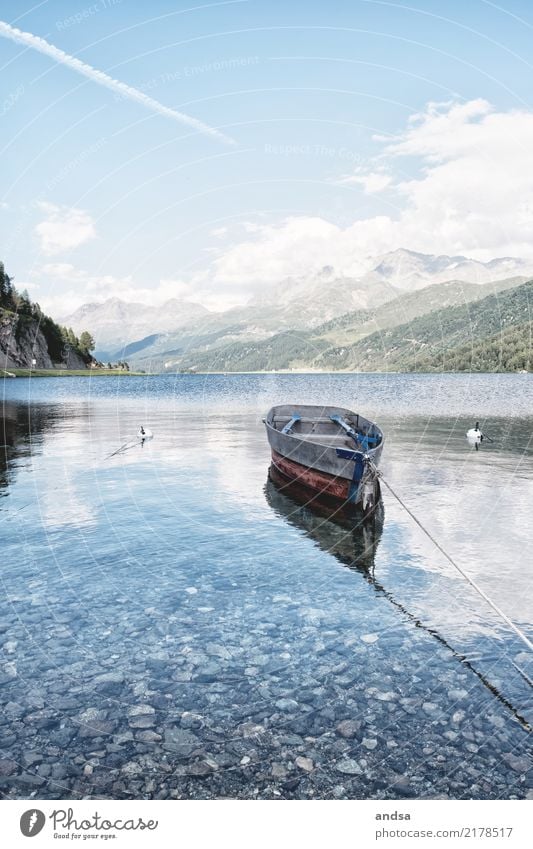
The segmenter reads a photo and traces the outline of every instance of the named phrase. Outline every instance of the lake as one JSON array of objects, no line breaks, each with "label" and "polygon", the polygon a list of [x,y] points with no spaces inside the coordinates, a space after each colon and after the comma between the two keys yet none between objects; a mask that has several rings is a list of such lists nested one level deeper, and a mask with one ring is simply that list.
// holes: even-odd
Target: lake
[{"label": "lake", "polygon": [[[501,799],[531,797],[532,659],[525,644],[460,575],[384,486],[383,515],[365,530],[329,520],[268,481],[269,450],[261,418],[274,403],[328,403],[351,408],[377,421],[387,435],[381,465],[384,478],[450,556],[532,641],[533,378],[529,375],[195,375],[5,380],[0,463],[1,588],[0,789],[5,798],[146,798],[383,799],[406,798]],[[465,432],[479,419],[490,438],[476,453],[466,442]],[[134,437],[141,423],[153,431],[154,440],[110,456]]]}]

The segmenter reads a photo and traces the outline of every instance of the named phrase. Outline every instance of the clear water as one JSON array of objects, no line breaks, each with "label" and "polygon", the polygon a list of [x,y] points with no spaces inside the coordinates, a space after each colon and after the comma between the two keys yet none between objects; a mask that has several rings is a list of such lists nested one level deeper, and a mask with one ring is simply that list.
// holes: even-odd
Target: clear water
[{"label": "clear water", "polygon": [[[131,378],[5,380],[0,472],[1,584],[0,597],[0,792],[8,798],[524,798],[531,791],[530,724],[533,720],[532,691],[516,667],[533,679],[533,665],[526,647],[453,568],[385,488],[383,523],[365,534],[319,515],[267,482],[269,451],[261,419],[271,405],[288,401],[340,404],[378,421],[387,436],[382,463],[384,477],[452,557],[533,640],[531,561],[533,470],[533,381],[531,376],[301,375],[215,375]],[[494,442],[472,451],[464,435],[477,418]],[[112,452],[134,437],[141,423],[153,430],[154,440],[111,457]]]}]

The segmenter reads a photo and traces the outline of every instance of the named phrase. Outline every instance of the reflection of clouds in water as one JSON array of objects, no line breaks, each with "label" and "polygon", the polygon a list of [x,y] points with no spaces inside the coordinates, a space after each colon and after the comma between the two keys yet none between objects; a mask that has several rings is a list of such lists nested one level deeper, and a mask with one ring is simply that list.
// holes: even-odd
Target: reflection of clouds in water
[{"label": "reflection of clouds in water", "polygon": [[[394,459],[387,464],[386,478],[429,532],[468,575],[518,624],[531,625],[531,585],[522,566],[525,551],[531,550],[533,539],[529,508],[533,494],[533,482],[524,478],[509,477],[503,486],[504,475],[498,463],[472,469],[472,474],[466,477],[459,467],[442,463],[437,472],[428,463],[428,456],[412,466]],[[396,557],[403,574],[415,568],[419,574],[408,584],[422,615],[430,615],[435,624],[442,622],[461,632],[473,629],[490,631],[497,621],[499,630],[508,628],[451,565],[394,499],[386,493],[387,517],[401,531],[399,540],[394,534],[394,550],[387,553],[384,566],[394,580]],[[389,540],[386,533],[383,548],[387,549]]]},{"label": "reflection of clouds in water", "polygon": [[[260,510],[263,505],[262,488],[264,484],[269,453],[262,439],[263,426],[260,421],[255,434],[249,416],[210,412],[175,410],[168,406],[147,413],[125,404],[123,409],[113,411],[110,407],[95,414],[95,418],[114,420],[106,442],[98,446],[94,462],[94,482],[104,513],[114,526],[114,532],[122,538],[120,515],[126,510],[130,519],[134,515],[150,536],[156,535],[160,544],[174,544],[178,533],[184,545],[184,535],[201,531],[206,536],[219,534],[223,537],[242,530],[243,519],[249,520],[255,504]],[[140,422],[153,430],[154,439],[111,457],[110,453],[137,432]],[[221,522],[216,516],[230,512],[235,507],[233,522]],[[102,435],[102,425],[100,420],[90,430]],[[257,459],[262,450],[265,455],[265,463]]]},{"label": "reflection of clouds in water", "polygon": [[[154,439],[142,447],[138,446],[109,460],[115,467],[136,467],[140,462],[151,464],[154,478],[151,484],[163,492],[167,489],[168,475],[190,475],[190,486],[207,485],[210,489],[219,491],[224,498],[234,499],[238,506],[258,506],[264,504],[262,491],[270,458],[270,454],[261,417],[231,413],[226,414],[209,412],[195,416],[179,411],[174,414],[169,409],[149,418],[154,432]],[[120,433],[128,435],[138,418],[128,412],[121,418]],[[100,460],[98,465],[103,466],[109,461]]]},{"label": "reflection of clouds in water", "polygon": [[61,527],[67,525],[75,525],[79,527],[86,527],[97,524],[97,511],[95,505],[87,502],[83,494],[79,492],[74,481],[70,479],[65,481],[59,494],[54,492],[47,493],[40,498],[40,513],[43,524],[49,529]]},{"label": "reflection of clouds in water", "polygon": [[98,511],[91,485],[91,479],[84,474],[85,469],[79,469],[79,459],[86,456],[87,466],[91,467],[91,463],[88,441],[84,432],[73,428],[67,428],[58,433],[50,433],[46,435],[41,452],[32,456],[31,470],[34,477],[37,500],[36,506],[43,524],[48,529],[58,528],[68,525],[86,527],[97,524]]},{"label": "reflection of clouds in water", "polygon": [[240,506],[244,506],[263,509],[264,503],[263,489],[270,460],[270,450],[267,444],[262,421],[256,429],[245,424],[252,425],[248,418],[240,416],[229,420],[228,424],[230,429],[222,433],[214,431],[206,432],[205,448],[209,466],[216,477],[217,487],[224,492],[225,497],[230,498]]}]

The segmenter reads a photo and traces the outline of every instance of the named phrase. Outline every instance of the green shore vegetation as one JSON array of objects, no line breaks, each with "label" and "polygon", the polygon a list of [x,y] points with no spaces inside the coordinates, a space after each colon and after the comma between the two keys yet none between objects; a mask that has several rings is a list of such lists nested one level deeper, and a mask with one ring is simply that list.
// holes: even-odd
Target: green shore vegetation
[{"label": "green shore vegetation", "polygon": [[70,349],[76,354],[89,366],[93,359],[91,352],[96,347],[92,336],[88,331],[83,331],[78,338],[72,329],[60,325],[42,311],[40,305],[36,302],[32,302],[26,289],[19,293],[13,283],[13,277],[9,276],[5,270],[4,263],[0,261],[0,314],[14,321],[14,333],[16,342],[20,339],[24,330],[36,324],[45,339],[51,361],[59,363],[63,361],[66,350]]}]

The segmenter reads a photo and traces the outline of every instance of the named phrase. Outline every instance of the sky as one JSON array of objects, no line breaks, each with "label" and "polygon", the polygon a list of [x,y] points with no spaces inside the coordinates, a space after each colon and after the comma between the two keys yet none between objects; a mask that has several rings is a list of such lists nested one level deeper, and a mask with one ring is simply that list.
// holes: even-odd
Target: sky
[{"label": "sky", "polygon": [[485,261],[502,255],[533,259],[533,86],[533,4],[525,0],[495,3],[484,0],[414,0],[404,3],[379,0],[227,0],[222,2],[114,0],[1,1],[0,8],[0,256],[16,284],[58,319],[83,304],[113,297],[158,304],[174,296],[219,310],[243,303],[290,276],[311,275],[327,264],[343,275],[358,275],[371,258],[401,247],[421,252],[468,256]]}]

